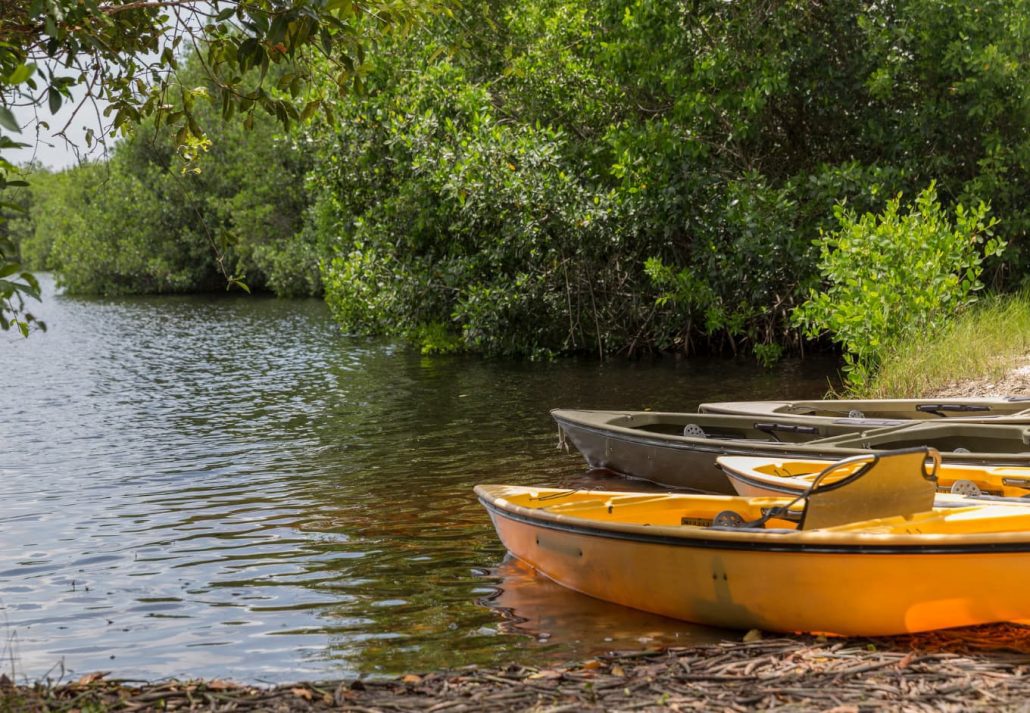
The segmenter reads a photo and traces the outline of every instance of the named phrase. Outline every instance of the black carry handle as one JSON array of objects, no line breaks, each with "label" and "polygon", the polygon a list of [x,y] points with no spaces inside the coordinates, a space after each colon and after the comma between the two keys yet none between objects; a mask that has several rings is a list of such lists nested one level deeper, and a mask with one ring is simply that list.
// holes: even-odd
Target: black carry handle
[{"label": "black carry handle", "polygon": [[777,432],[788,433],[795,433],[811,435],[819,435],[820,431],[817,427],[797,424],[789,424],[770,422],[761,422],[752,424],[755,429],[769,434],[775,438]]},{"label": "black carry handle", "polygon": [[920,404],[916,406],[916,410],[920,412],[933,414],[939,416],[944,417],[946,412],[988,412],[992,409],[987,405],[935,403],[934,404]]}]

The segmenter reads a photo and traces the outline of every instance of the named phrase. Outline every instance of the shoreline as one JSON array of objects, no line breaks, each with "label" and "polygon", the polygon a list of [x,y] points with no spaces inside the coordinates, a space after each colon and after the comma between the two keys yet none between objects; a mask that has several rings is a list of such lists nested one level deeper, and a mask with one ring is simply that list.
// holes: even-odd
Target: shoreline
[{"label": "shoreline", "polygon": [[1024,356],[1018,365],[1008,370],[1002,377],[995,379],[984,377],[975,378],[947,384],[939,389],[932,390],[927,396],[932,397],[983,397],[1030,396],[1030,356]]},{"label": "shoreline", "polygon": [[298,711],[445,711],[449,713],[484,710],[531,711],[663,711],[780,709],[850,713],[904,707],[906,711],[1028,710],[1030,701],[1030,626],[999,624],[884,638],[854,639],[802,636],[767,638],[750,631],[743,640],[648,651],[617,653],[546,669],[515,665],[492,668],[471,667],[373,680],[351,679],[260,687],[219,680],[162,681],[143,684],[107,679],[102,673],[88,674],[74,682],[15,685],[5,676],[0,676],[0,711],[169,711],[173,710]]}]

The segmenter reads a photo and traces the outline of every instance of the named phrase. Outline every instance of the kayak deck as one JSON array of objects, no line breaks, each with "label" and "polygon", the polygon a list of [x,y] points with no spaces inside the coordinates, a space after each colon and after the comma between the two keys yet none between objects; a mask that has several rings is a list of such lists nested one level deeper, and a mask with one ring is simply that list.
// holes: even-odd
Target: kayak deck
[{"label": "kayak deck", "polygon": [[[786,506],[792,499],[780,497],[750,498],[729,496],[539,489],[495,485],[477,487],[477,492],[490,498],[500,497],[507,505],[548,514],[556,521],[572,519],[587,521],[601,531],[609,524],[630,525],[641,528],[676,528],[686,537],[711,527],[715,516],[728,511],[735,512],[745,521],[758,520],[771,509]],[[998,533],[1015,533],[1030,528],[1030,506],[1015,504],[996,504],[986,507],[973,501],[964,502],[956,499],[924,512],[855,522],[818,529],[823,533],[861,533],[907,537],[914,535],[978,535]],[[763,528],[780,536],[793,532],[799,536],[797,510],[794,515],[772,518]],[[1024,538],[1030,543],[1030,532]],[[753,533],[764,533],[761,528]]]}]

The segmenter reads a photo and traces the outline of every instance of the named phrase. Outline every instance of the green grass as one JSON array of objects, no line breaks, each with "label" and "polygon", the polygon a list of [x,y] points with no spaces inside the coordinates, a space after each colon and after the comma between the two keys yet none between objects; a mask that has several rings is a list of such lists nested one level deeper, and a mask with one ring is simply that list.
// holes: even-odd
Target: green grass
[{"label": "green grass", "polygon": [[993,296],[985,299],[951,321],[935,335],[927,335],[923,338],[912,338],[897,346],[883,362],[879,371],[866,387],[848,395],[853,397],[874,398],[917,398],[932,394],[956,383],[975,380],[998,380],[1013,368],[1025,362],[1030,352],[1030,292],[1013,296]]}]

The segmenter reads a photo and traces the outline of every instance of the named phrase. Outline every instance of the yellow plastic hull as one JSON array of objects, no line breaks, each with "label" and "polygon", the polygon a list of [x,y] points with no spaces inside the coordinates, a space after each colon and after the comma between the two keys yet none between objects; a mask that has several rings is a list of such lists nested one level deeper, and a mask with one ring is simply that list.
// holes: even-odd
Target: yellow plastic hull
[{"label": "yellow plastic hull", "polygon": [[816,532],[773,534],[759,532],[749,543],[747,533],[714,531],[701,528],[637,527],[621,525],[609,529],[602,523],[570,516],[538,520],[530,508],[516,507],[486,491],[479,493],[503,544],[510,552],[556,582],[587,595],[666,616],[714,626],[782,632],[816,632],[859,636],[886,635],[1030,618],[1030,543],[1015,545],[1009,535],[1006,552],[990,552],[987,545],[950,553],[940,546],[900,545],[892,550],[889,537],[855,535],[821,537]]}]

